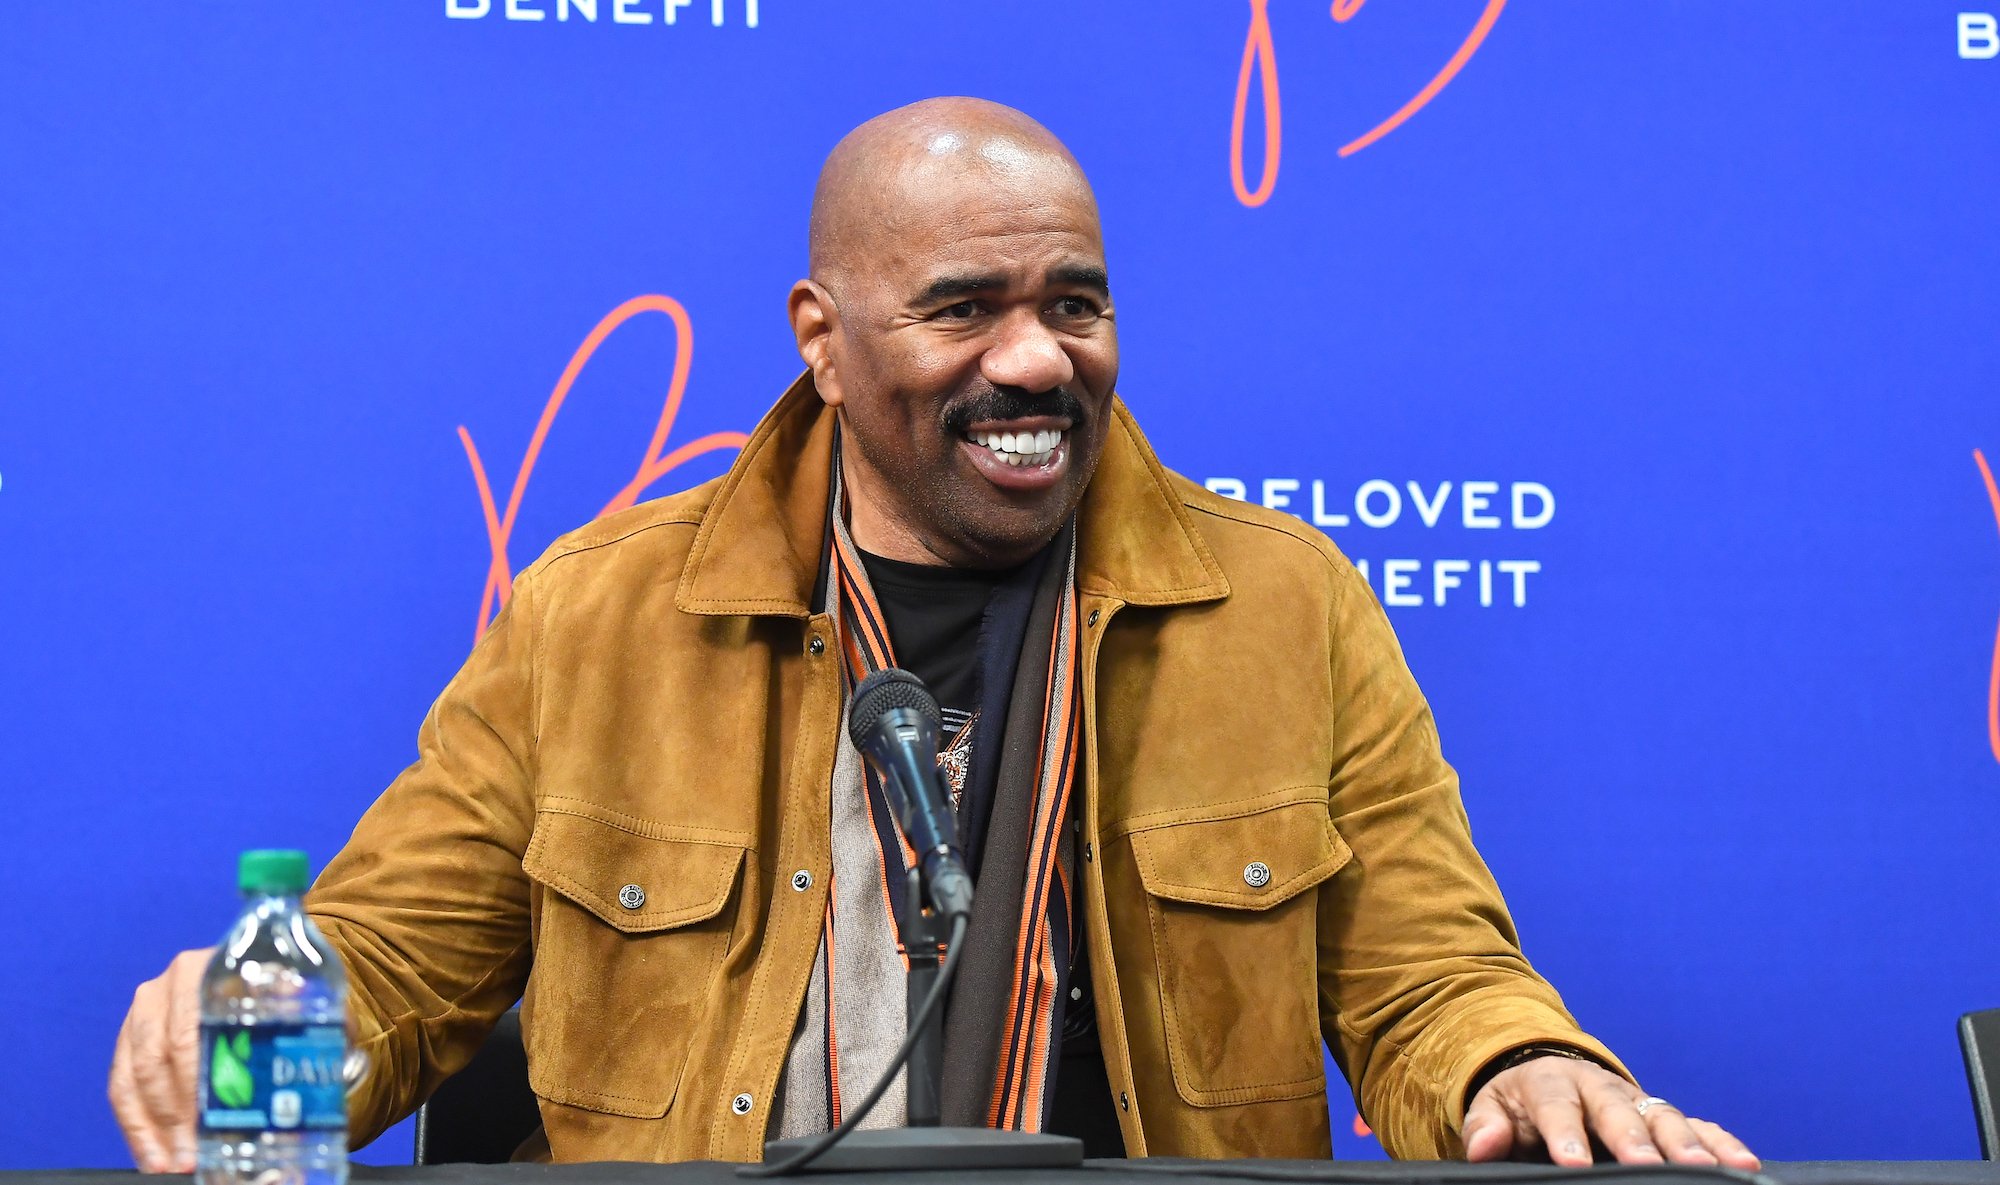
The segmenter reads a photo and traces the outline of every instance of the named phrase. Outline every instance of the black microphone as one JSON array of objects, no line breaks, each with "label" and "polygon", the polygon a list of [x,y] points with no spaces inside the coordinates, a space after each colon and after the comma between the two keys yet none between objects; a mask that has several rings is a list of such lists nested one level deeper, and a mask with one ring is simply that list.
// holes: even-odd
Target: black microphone
[{"label": "black microphone", "polygon": [[955,818],[935,767],[942,720],[936,700],[917,676],[896,667],[869,674],[855,690],[848,720],[849,736],[879,774],[898,826],[918,856],[928,897],[935,911],[946,917],[970,917],[973,886],[957,847]]}]

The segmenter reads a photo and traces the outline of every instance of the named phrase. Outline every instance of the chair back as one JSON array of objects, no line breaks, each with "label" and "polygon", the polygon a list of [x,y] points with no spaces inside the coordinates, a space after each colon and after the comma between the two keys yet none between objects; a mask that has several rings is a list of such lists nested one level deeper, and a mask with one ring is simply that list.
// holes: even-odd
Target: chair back
[{"label": "chair back", "polygon": [[518,1008],[504,1013],[470,1063],[444,1082],[417,1113],[414,1159],[417,1165],[456,1163],[495,1164],[508,1162],[517,1148],[542,1125],[537,1101],[529,1086]]},{"label": "chair back", "polygon": [[1979,1131],[1982,1154],[1989,1161],[2000,1160],[2000,1115],[1996,1115],[1996,1103],[2000,1103],[2000,1008],[1963,1014],[1959,1022],[1959,1036]]}]

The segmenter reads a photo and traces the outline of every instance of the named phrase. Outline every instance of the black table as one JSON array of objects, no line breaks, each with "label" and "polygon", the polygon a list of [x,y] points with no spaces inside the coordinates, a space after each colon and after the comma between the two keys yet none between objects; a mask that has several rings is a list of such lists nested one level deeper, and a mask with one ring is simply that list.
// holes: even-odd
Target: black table
[{"label": "black table", "polygon": [[[1583,1185],[1730,1185],[1752,1180],[1739,1174],[1614,1166],[1583,1170],[1559,1170],[1540,1165],[1470,1165],[1458,1162],[1198,1161],[1156,1159],[1148,1161],[1094,1161],[1079,1169],[902,1174],[827,1173],[802,1177],[819,1185],[1047,1185],[1241,1185],[1245,1180],[1319,1185],[1521,1185],[1553,1179]],[[700,1162],[677,1165],[610,1163],[567,1165],[450,1165],[419,1167],[353,1166],[352,1181],[440,1185],[740,1185],[732,1164]],[[2000,1161],[1824,1161],[1820,1162],[1767,1162],[1762,1175],[1779,1185],[2000,1185]],[[26,1170],[0,1173],[0,1184],[101,1185],[186,1181],[187,1177],[138,1178],[128,1170]]]}]

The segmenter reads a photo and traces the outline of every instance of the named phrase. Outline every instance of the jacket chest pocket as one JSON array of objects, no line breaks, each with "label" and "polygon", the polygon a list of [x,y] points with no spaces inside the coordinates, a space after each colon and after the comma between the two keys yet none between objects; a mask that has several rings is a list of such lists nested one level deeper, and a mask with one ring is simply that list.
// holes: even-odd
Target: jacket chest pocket
[{"label": "jacket chest pocket", "polygon": [[1236,813],[1182,819],[1137,830],[1131,836],[1134,857],[1147,897],[1169,1057],[1177,1092],[1191,1106],[1221,1106],[1302,1097],[1325,1090],[1318,1011],[1317,894],[1310,892],[1351,860],[1351,852],[1331,824],[1323,788],[1313,787],[1219,809]]},{"label": "jacket chest pocket", "polygon": [[523,861],[524,871],[544,889],[536,924],[533,967],[523,1005],[531,1088],[544,1099],[617,1116],[661,1118],[671,1105],[693,1033],[711,1001],[736,915],[731,903],[748,844],[713,833],[630,818],[586,804],[553,808],[545,801]]}]

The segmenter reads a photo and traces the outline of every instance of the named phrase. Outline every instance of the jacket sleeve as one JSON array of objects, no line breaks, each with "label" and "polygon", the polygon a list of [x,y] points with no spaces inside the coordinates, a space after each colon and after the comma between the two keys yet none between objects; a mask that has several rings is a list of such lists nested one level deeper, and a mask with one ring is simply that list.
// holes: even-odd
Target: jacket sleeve
[{"label": "jacket sleeve", "polygon": [[1330,779],[1332,823],[1354,852],[1354,864],[1322,887],[1317,931],[1322,1030],[1385,1150],[1397,1158],[1461,1157],[1460,1128],[1468,1086],[1483,1067],[1507,1051],[1543,1041],[1572,1046],[1625,1073],[1606,1047],[1580,1030],[1552,987],[1528,965],[1498,887],[1473,845],[1455,773],[1442,758],[1434,722],[1379,605],[1358,572],[1342,560],[1333,601],[1331,676],[1341,718]]},{"label": "jacket sleeve", "polygon": [[510,601],[431,708],[419,732],[419,756],[363,815],[347,844],[325,868],[308,897],[308,910],[345,963],[350,983],[350,1030],[371,1061],[369,1076],[349,1100],[351,1141],[358,1148],[419,1105],[445,1078],[469,1061],[495,1021],[521,994],[530,962],[530,905],[522,858],[532,829],[536,706],[533,664],[535,624],[529,576],[524,575]]}]

